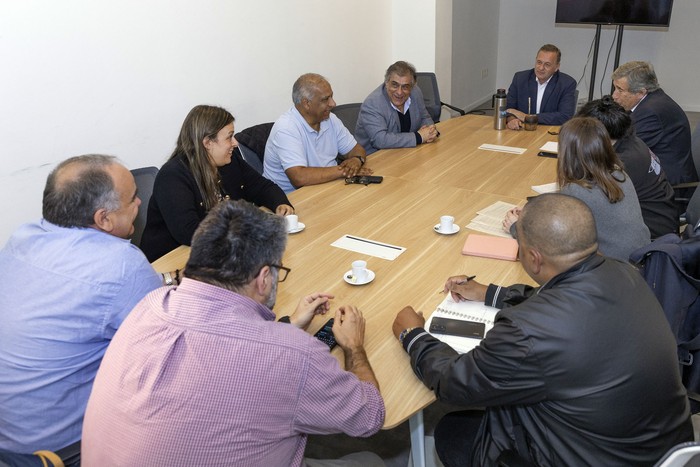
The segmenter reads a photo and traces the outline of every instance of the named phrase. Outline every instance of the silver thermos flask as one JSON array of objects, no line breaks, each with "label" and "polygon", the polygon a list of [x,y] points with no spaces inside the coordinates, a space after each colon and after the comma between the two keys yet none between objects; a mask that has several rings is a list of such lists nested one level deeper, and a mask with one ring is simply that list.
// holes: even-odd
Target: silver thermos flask
[{"label": "silver thermos flask", "polygon": [[506,93],[505,89],[497,89],[497,93],[492,96],[492,106],[494,110],[494,129],[498,130],[502,130],[506,128]]}]

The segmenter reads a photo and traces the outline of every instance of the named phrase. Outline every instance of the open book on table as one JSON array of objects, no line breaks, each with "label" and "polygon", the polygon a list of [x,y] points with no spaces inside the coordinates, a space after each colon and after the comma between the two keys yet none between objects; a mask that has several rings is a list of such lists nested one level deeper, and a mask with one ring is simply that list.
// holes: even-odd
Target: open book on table
[{"label": "open book on table", "polygon": [[[476,347],[487,332],[493,327],[496,314],[501,310],[473,301],[465,301],[455,302],[448,292],[442,302],[427,320],[425,324],[425,329],[438,339],[447,344],[459,353],[465,353]],[[463,337],[440,333],[446,327],[453,327],[458,330],[466,330],[468,335],[480,329],[481,337]],[[429,331],[435,318],[460,321],[463,323],[455,323],[442,321],[440,325],[434,326],[434,331]]]}]

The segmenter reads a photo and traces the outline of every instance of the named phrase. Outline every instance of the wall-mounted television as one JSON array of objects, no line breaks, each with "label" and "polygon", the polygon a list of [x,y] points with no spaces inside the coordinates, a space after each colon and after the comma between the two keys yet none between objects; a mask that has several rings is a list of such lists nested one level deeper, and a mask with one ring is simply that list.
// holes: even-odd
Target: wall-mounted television
[{"label": "wall-mounted television", "polygon": [[556,16],[555,23],[572,23],[630,25],[669,27],[673,0],[557,0]]}]

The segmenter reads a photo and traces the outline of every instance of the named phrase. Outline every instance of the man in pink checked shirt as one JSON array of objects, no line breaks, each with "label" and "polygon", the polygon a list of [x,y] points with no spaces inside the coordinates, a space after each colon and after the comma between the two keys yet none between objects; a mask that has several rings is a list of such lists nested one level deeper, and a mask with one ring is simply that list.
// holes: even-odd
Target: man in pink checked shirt
[{"label": "man in pink checked shirt", "polygon": [[[265,213],[243,201],[222,203],[212,210],[196,231],[183,282],[176,288],[161,288],[146,296],[128,316],[110,344],[96,378],[86,412],[82,442],[82,466],[125,465],[190,465],[323,466],[327,461],[303,458],[308,434],[341,433],[365,437],[376,433],[383,425],[385,409],[375,377],[363,347],[365,322],[361,312],[354,306],[340,306],[335,312],[334,335],[345,354],[345,372],[324,344],[304,331],[315,315],[329,312],[331,295],[318,292],[302,298],[294,314],[275,322],[274,306],[278,281],[283,281],[290,270],[280,265],[286,244],[285,220]],[[366,451],[330,463],[350,466],[383,465],[379,457]]]}]

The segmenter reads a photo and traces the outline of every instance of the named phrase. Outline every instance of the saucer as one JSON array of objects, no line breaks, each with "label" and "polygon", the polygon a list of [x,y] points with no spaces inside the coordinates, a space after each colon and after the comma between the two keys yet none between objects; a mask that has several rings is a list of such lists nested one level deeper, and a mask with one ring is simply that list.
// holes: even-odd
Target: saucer
[{"label": "saucer", "polygon": [[355,282],[352,275],[352,269],[343,274],[343,278],[348,284],[355,285],[364,285],[373,281],[375,277],[375,273],[368,269],[367,272],[367,278],[362,282]]},{"label": "saucer", "polygon": [[305,228],[305,224],[301,222],[298,222],[297,228],[290,230],[287,231],[288,234],[294,234],[303,231]]},{"label": "saucer", "polygon": [[456,233],[460,231],[460,226],[456,224],[453,224],[453,231],[449,232],[444,232],[440,230],[440,224],[436,224],[434,227],[434,231],[442,235],[451,235]]}]

